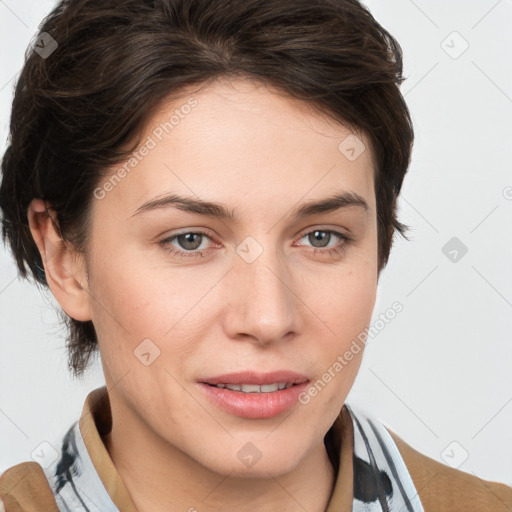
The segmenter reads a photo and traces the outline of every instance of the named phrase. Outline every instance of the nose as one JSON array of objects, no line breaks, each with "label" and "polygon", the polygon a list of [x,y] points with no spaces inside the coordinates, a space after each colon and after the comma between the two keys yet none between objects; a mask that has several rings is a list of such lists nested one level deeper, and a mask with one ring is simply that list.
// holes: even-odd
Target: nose
[{"label": "nose", "polygon": [[302,303],[300,299],[300,290],[296,289],[296,285],[293,274],[284,258],[277,252],[266,248],[252,261],[242,251],[234,257],[234,267],[228,275],[224,287],[230,298],[225,302],[228,306],[224,315],[224,328],[228,336],[232,339],[245,340],[249,339],[261,345],[273,344],[289,338],[300,330],[301,315],[300,311]]}]

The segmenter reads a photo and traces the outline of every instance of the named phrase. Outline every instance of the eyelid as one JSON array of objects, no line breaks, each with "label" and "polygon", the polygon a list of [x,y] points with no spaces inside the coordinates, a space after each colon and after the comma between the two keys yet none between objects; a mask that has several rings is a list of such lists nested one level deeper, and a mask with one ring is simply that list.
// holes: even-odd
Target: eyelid
[{"label": "eyelid", "polygon": [[306,235],[312,232],[317,231],[321,231],[333,233],[345,238],[349,239],[353,239],[353,235],[348,229],[337,226],[330,226],[314,225],[303,229],[299,233],[296,238],[299,239],[303,238]]},{"label": "eyelid", "polygon": [[216,236],[210,229],[201,227],[202,228],[196,227],[188,228],[178,229],[178,231],[172,232],[168,234],[164,233],[163,235],[160,235],[156,238],[161,241],[164,241],[168,239],[177,237],[181,235],[192,233],[197,234],[203,234],[209,238],[213,241],[215,240]]}]

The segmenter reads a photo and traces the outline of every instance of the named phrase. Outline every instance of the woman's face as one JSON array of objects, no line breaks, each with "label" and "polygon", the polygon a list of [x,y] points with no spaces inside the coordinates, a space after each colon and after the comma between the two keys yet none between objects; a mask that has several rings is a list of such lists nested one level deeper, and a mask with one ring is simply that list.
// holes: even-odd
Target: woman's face
[{"label": "woman's face", "polygon": [[[349,130],[310,110],[305,103],[287,98],[253,82],[238,79],[230,83],[223,80],[163,107],[148,123],[141,148],[132,159],[113,167],[110,179],[106,177],[94,194],[88,264],[90,313],[99,339],[102,362],[116,422],[134,422],[162,445],[173,446],[212,471],[227,474],[275,475],[292,470],[323,442],[323,438],[337,416],[356,377],[363,351],[359,351],[347,365],[335,365],[370,322],[377,287],[377,230],[372,161],[368,140],[355,138]],[[333,208],[302,208],[307,204],[321,202],[336,195],[346,197]],[[310,383],[275,392],[272,384],[305,380]],[[235,383],[253,384],[238,391],[211,385]],[[320,379],[316,394],[307,390]],[[226,374],[248,373],[231,378]]]}]

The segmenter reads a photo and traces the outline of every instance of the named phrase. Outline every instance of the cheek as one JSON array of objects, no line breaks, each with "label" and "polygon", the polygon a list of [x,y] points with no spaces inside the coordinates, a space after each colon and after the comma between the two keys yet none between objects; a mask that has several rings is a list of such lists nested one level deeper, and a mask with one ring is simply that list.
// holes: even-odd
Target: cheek
[{"label": "cheek", "polygon": [[[351,385],[355,379],[360,366],[364,350],[364,337],[371,320],[376,298],[377,278],[375,267],[371,264],[354,266],[341,272],[337,272],[337,276],[331,276],[329,288],[309,294],[312,308],[322,321],[322,331],[324,335],[317,337],[318,349],[318,373],[322,374],[321,380],[330,382],[330,376],[334,382],[332,389],[337,389],[336,396],[344,390],[348,392]],[[331,399],[337,401],[336,397],[331,395]]]},{"label": "cheek", "polygon": [[337,316],[336,311],[332,311],[336,324],[337,330],[350,330],[352,335],[357,334],[352,331],[358,329],[365,328],[369,322],[372,314],[376,298],[376,283],[373,279],[363,276],[354,276],[353,278],[344,283],[337,292],[337,299],[332,301],[336,304]]},{"label": "cheek", "polygon": [[99,341],[102,357],[113,376],[121,377],[127,370],[143,371],[143,367],[134,356],[145,346],[152,353],[158,354],[153,368],[163,365],[168,365],[169,361],[185,361],[195,349],[205,330],[204,321],[205,315],[201,315],[205,305],[200,302],[201,297],[207,294],[212,285],[200,280],[191,287],[190,274],[185,272],[173,271],[169,268],[148,264],[148,260],[128,251],[124,254],[120,251],[110,258],[100,255],[110,253],[105,249],[95,259],[90,274],[89,284],[90,288],[92,319]]},{"label": "cheek", "polygon": [[[165,272],[156,270],[150,268],[144,255],[130,249],[130,245],[122,242],[116,243],[112,240],[108,241],[98,235],[94,245],[98,249],[91,251],[92,259],[89,282],[92,299],[93,321],[100,329],[106,328],[123,331],[125,338],[129,334],[135,338],[155,336],[155,330],[161,323],[165,305],[172,301],[178,304],[179,285],[165,281]],[[167,315],[174,310],[169,307]],[[117,251],[112,251],[115,245]],[[170,317],[168,323],[173,321]]]},{"label": "cheek", "polygon": [[369,272],[366,276],[354,273],[339,280],[337,286],[333,286],[330,290],[330,300],[325,303],[324,313],[319,315],[329,327],[322,331],[328,335],[317,337],[317,350],[316,379],[313,392],[319,395],[317,406],[324,416],[329,419],[326,424],[334,420],[354,383],[360,368],[365,348],[364,337],[372,316],[376,295],[376,283]]},{"label": "cheek", "polygon": [[370,321],[376,299],[377,283],[377,276],[376,267],[372,264],[357,266],[353,265],[335,270],[324,277],[322,286],[308,286],[309,290],[305,295],[320,318],[324,319],[327,326],[331,328],[331,334],[337,338],[346,341],[347,337],[357,335],[360,330],[365,328]]}]

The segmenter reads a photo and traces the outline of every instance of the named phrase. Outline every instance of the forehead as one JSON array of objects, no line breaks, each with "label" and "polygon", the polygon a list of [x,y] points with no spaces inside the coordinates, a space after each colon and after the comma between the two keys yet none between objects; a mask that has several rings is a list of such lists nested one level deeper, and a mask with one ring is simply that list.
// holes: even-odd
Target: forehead
[{"label": "forehead", "polygon": [[355,134],[350,129],[319,112],[306,102],[291,98],[280,91],[260,83],[243,79],[219,79],[208,86],[187,90],[179,97],[162,103],[146,123],[139,147],[130,158],[113,167],[101,186],[110,179],[111,185],[101,207],[112,206],[129,216],[144,202],[160,194],[175,193],[215,200],[250,214],[252,202],[266,211],[297,203],[302,199],[313,199],[344,190],[359,193],[374,210],[373,165],[370,143],[364,134]]}]

